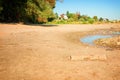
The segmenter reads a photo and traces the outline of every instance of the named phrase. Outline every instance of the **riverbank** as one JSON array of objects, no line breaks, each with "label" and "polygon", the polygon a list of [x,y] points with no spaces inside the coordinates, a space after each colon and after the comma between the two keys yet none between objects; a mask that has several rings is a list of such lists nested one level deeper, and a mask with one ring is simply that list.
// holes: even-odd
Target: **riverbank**
[{"label": "riverbank", "polygon": [[[98,29],[92,31],[82,32],[77,32],[69,33],[67,37],[69,40],[67,40],[77,44],[78,43],[81,45],[87,45],[85,46],[95,45],[93,46],[97,45],[105,48],[106,47],[107,48],[120,49],[120,35],[119,37],[120,33],[120,27],[118,24],[117,26],[109,28],[110,29],[100,29],[96,30]],[[88,41],[86,41],[86,44],[83,40],[82,42],[81,39],[85,39],[83,38],[88,37],[88,40],[90,36],[91,38],[93,35],[94,39],[96,35],[96,37],[100,36],[99,37],[101,36],[101,38],[106,36],[106,38],[100,39],[96,39],[96,40],[91,42],[91,43]],[[108,35],[108,39],[107,37]]]},{"label": "riverbank", "polygon": [[100,39],[94,41],[95,44],[100,46],[109,47],[115,49],[120,49],[120,26],[119,26],[115,28],[107,29],[110,31],[106,31],[109,33],[107,34],[112,36],[112,35],[114,36],[110,38]]},{"label": "riverbank", "polygon": [[119,80],[120,78],[120,74],[119,76],[120,70],[120,54],[120,50],[107,50],[103,48],[99,48],[94,46],[83,45],[80,41],[80,37],[84,36],[90,32],[99,30],[104,29],[110,29],[111,27],[115,27],[119,25],[120,24],[109,24],[79,25],[54,25],[50,26],[50,25],[46,26],[36,25],[11,24],[0,24],[0,79],[5,80],[94,80]]}]

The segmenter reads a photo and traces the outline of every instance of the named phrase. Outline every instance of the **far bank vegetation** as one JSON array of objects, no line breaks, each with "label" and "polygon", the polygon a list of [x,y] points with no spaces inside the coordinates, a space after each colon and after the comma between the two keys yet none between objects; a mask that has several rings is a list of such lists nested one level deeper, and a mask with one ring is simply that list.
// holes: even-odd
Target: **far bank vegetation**
[{"label": "far bank vegetation", "polygon": [[99,18],[96,16],[91,17],[87,15],[81,15],[81,13],[80,12],[72,13],[71,13],[68,11],[64,14],[65,13],[58,15],[58,13],[55,13],[55,19],[51,22],[48,23],[51,24],[95,24],[108,23],[120,23],[120,21],[118,20],[109,20],[108,18],[104,18],[100,17]]}]

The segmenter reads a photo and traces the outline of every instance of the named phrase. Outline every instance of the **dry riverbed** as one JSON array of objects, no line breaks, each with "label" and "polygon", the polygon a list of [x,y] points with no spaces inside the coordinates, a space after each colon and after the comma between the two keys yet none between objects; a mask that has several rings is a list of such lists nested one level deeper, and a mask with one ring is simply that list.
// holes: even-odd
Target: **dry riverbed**
[{"label": "dry riverbed", "polygon": [[112,50],[95,46],[90,46],[86,44],[84,44],[80,42],[80,38],[86,35],[90,35],[97,34],[97,31],[101,30],[105,30],[113,28],[119,27],[120,24],[104,24],[84,25],[33,25],[13,24],[0,24],[0,80],[119,80],[120,78],[120,50],[114,49]]}]

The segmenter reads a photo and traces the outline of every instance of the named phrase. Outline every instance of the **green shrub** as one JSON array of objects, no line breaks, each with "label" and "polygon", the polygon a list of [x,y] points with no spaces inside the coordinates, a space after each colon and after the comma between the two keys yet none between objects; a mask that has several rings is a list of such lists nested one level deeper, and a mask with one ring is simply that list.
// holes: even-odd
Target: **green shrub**
[{"label": "green shrub", "polygon": [[94,23],[94,19],[90,18],[89,20],[88,18],[88,23],[93,24]]}]

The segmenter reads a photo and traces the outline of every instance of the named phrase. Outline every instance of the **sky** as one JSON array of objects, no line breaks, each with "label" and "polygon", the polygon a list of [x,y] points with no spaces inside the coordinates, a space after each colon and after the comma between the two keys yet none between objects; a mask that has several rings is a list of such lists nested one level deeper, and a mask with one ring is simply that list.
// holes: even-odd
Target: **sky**
[{"label": "sky", "polygon": [[62,2],[57,1],[56,3],[56,7],[54,8],[54,12],[59,14],[59,15],[63,13],[66,14],[66,11],[70,11],[68,12],[73,13],[80,12],[81,15],[87,15],[91,17],[96,16],[98,16],[100,19],[100,17],[107,18],[111,20],[115,20],[119,19],[120,21],[120,0],[65,0]]}]

